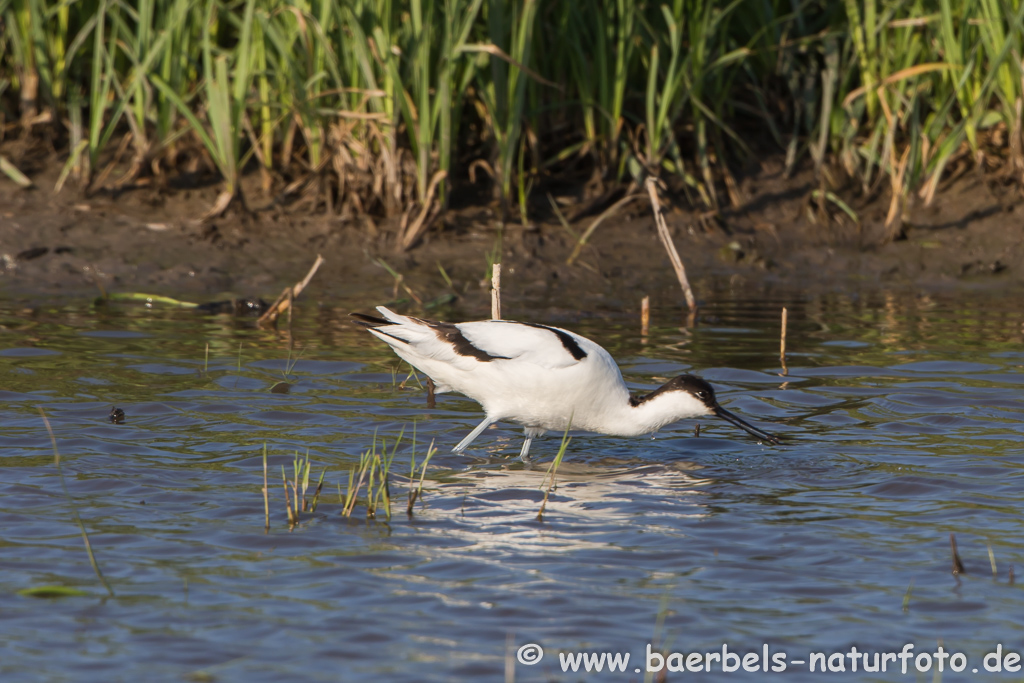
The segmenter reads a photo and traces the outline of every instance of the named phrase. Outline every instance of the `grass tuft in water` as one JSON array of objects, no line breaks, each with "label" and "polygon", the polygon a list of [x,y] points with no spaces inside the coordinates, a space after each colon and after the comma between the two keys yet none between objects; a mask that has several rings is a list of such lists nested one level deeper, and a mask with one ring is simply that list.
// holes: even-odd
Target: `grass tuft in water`
[{"label": "grass tuft in water", "polygon": [[267,449],[266,441],[264,442],[263,451],[263,486],[262,491],[264,499],[265,509],[265,530],[269,530],[270,526],[269,499],[268,474]]},{"label": "grass tuft in water", "polygon": [[[362,502],[366,507],[367,519],[375,519],[382,509],[387,519],[391,520],[391,509],[392,495],[390,489],[393,463],[404,436],[404,427],[389,450],[386,439],[381,436],[379,449],[375,432],[370,448],[361,454],[359,463],[350,469],[347,486],[343,493],[339,482],[338,486],[339,500],[342,504],[342,516],[351,517],[358,503]],[[415,503],[422,499],[422,493],[428,465],[437,450],[432,441],[422,462],[417,464],[415,453],[415,423],[410,459],[410,469],[406,511],[408,516],[412,517]],[[363,499],[358,495],[365,490]]]},{"label": "grass tuft in water", "polygon": [[326,467],[321,473],[311,501],[307,497],[310,484],[311,462],[308,448],[304,457],[296,451],[293,463],[293,477],[290,482],[292,489],[292,513],[289,517],[297,523],[302,512],[314,513],[316,509],[326,473]]},{"label": "grass tuft in water", "polygon": [[411,519],[416,501],[422,499],[422,493],[423,485],[428,465],[430,460],[437,451],[432,440],[427,453],[419,469],[419,476],[418,483],[415,488],[417,469],[414,450],[411,459],[408,500],[407,507],[407,514]]},{"label": "grass tuft in water", "polygon": [[547,471],[543,480],[540,488],[543,489],[546,482],[547,486],[542,504],[537,516],[537,521],[543,521],[543,517],[550,493],[556,484],[556,476],[557,470],[565,454],[568,445],[571,440],[568,433],[571,428],[571,418],[570,423],[565,430],[559,450]]},{"label": "grass tuft in water", "polygon": [[377,448],[377,434],[375,433],[370,449],[361,454],[359,464],[350,470],[348,487],[344,499],[343,516],[350,517],[358,500],[358,492],[366,481],[366,497],[367,519],[376,518],[378,508],[383,505],[387,519],[391,518],[391,500],[389,484],[390,476],[390,468],[404,434],[404,426],[389,455],[385,438],[381,437],[381,448],[379,454]]},{"label": "grass tuft in water", "polygon": [[913,588],[914,584],[914,579],[911,579],[902,601],[902,612],[909,612],[909,606]]}]

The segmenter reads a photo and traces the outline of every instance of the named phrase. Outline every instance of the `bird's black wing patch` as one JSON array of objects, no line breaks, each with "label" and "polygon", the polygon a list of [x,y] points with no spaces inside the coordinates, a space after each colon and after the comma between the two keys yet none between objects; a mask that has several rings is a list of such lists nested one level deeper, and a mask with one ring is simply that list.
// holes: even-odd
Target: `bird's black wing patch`
[{"label": "bird's black wing patch", "polygon": [[460,355],[474,358],[482,362],[488,362],[501,359],[509,359],[509,357],[493,355],[473,345],[463,334],[455,324],[440,322],[413,319],[428,325],[433,330],[439,339],[451,345],[454,351]]},{"label": "bird's black wing patch", "polygon": [[556,335],[563,346],[577,362],[587,357],[587,352],[583,350],[572,336],[566,332],[562,330],[535,323],[517,322],[519,324],[549,331]]}]

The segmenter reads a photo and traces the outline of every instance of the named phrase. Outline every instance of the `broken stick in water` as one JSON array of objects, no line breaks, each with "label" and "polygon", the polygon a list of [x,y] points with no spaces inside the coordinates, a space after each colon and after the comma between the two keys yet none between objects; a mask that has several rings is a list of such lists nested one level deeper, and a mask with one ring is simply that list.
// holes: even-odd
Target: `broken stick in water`
[{"label": "broken stick in water", "polygon": [[951,532],[949,536],[951,549],[952,561],[952,571],[953,575],[964,574],[966,571],[959,555],[955,535]]},{"label": "broken stick in water", "polygon": [[275,324],[279,315],[285,311],[289,311],[289,319],[291,314],[291,306],[294,299],[306,288],[318,269],[322,264],[324,260],[319,253],[313,265],[303,280],[291,287],[286,287],[281,294],[270,307],[258,320],[258,324],[262,325],[266,323]]},{"label": "broken stick in water", "polygon": [[786,346],[787,324],[787,316],[788,312],[786,307],[783,307],[781,317],[780,355],[781,366],[783,371],[779,376],[788,376],[788,369],[786,363]]},{"label": "broken stick in water", "polygon": [[492,287],[491,294],[492,314],[491,318],[494,320],[501,320],[500,282],[501,278],[501,263],[494,263],[492,269],[492,276],[491,281]]},{"label": "broken stick in water", "polygon": [[645,296],[642,300],[641,305],[641,336],[644,340],[648,335],[649,331],[650,309],[650,300],[649,296]]},{"label": "broken stick in water", "polygon": [[652,177],[648,177],[645,183],[650,199],[657,226],[658,233],[676,272],[688,306],[691,312],[696,311],[696,302],[686,275],[684,266],[679,256],[667,227],[657,195],[656,180]]}]

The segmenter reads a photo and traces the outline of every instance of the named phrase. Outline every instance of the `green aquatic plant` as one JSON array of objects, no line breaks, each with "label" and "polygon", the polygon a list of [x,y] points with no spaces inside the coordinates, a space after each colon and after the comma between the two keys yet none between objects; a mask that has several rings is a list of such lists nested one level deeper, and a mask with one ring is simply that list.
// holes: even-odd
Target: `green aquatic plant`
[{"label": "green aquatic plant", "polygon": [[[552,461],[541,483],[540,489],[545,491],[543,501],[537,516],[537,521],[543,521],[543,516],[545,511],[549,496],[556,484],[556,479],[557,471],[563,459],[568,445],[571,440],[568,433],[571,428],[571,417],[569,423],[564,433],[560,446],[555,458]],[[545,483],[547,486],[545,490]]]},{"label": "green aquatic plant", "polygon": [[438,451],[432,440],[426,455],[419,467],[419,475],[417,484],[417,468],[415,454],[415,432],[414,430],[413,445],[410,457],[409,489],[407,503],[407,515],[411,518],[413,515],[413,510],[417,500],[422,500],[422,491],[428,465],[432,457]]},{"label": "green aquatic plant", "polygon": [[88,534],[82,521],[65,482],[61,465],[61,460],[55,436],[47,416],[43,408],[39,406],[39,411],[51,441],[54,454],[54,461],[61,487],[70,508],[73,520],[80,530],[85,548],[91,565],[100,582],[112,598],[116,594],[107,581],[95,557]]},{"label": "green aquatic plant", "polygon": [[[299,521],[302,513],[315,513],[318,504],[327,468],[322,469],[311,502],[307,496],[310,484],[311,462],[308,449],[304,457],[296,451],[293,461],[293,474],[292,479],[288,480],[285,471],[284,465],[281,466],[282,480],[285,493],[286,510],[290,526],[294,527]],[[266,525],[269,525],[269,517]]]},{"label": "green aquatic plant", "polygon": [[344,496],[342,514],[347,517],[351,516],[358,499],[358,493],[366,482],[366,495],[365,502],[368,518],[375,518],[379,507],[383,505],[387,519],[391,517],[390,470],[393,460],[404,435],[404,426],[393,446],[389,456],[385,437],[381,437],[381,452],[377,452],[377,436],[376,431],[370,448],[361,454],[358,465],[350,469],[348,487]]},{"label": "green aquatic plant", "polygon": [[[360,454],[359,462],[350,469],[345,492],[338,483],[339,501],[342,506],[342,516],[351,517],[360,499],[359,493],[366,490],[362,500],[366,507],[367,519],[375,519],[382,508],[387,519],[391,518],[392,493],[390,486],[394,461],[406,432],[404,426],[390,449],[385,438],[381,436],[379,451],[375,432],[370,448]],[[410,450],[410,469],[406,511],[408,516],[412,516],[415,503],[422,500],[424,482],[429,462],[437,451],[432,441],[422,462],[417,465],[415,430],[414,422],[412,443]]]}]

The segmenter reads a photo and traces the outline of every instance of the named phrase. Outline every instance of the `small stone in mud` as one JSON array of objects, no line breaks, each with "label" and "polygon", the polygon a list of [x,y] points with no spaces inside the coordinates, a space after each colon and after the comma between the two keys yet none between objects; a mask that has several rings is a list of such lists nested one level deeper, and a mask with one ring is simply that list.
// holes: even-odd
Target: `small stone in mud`
[{"label": "small stone in mud", "polygon": [[124,423],[125,419],[125,414],[123,410],[113,406],[110,412],[108,418],[110,422],[116,424],[120,424]]},{"label": "small stone in mud", "polygon": [[49,252],[49,247],[34,247],[18,253],[15,257],[16,260],[21,261],[29,261],[41,257]]}]

